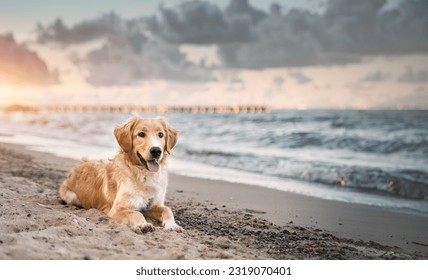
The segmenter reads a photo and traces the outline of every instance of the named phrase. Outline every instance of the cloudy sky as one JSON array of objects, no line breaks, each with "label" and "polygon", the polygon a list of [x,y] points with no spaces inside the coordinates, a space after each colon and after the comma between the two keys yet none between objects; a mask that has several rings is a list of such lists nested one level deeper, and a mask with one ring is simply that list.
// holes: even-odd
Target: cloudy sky
[{"label": "cloudy sky", "polygon": [[[35,23],[39,22],[43,24],[47,24],[60,17],[69,24],[73,25],[81,21],[98,16],[111,11],[115,11],[125,19],[129,19],[153,15],[159,12],[159,6],[172,7],[188,1],[182,0],[123,0],[119,1],[115,0],[40,0],[35,1],[27,0],[18,1],[8,0],[0,0],[0,9],[2,17],[0,19],[0,32],[12,31],[26,33],[35,28]],[[294,0],[278,1],[285,9],[298,8],[302,8],[316,12],[322,10],[325,6],[325,0],[308,0],[304,1]],[[271,1],[250,0],[249,3],[254,7],[258,9],[267,11],[271,5]],[[210,1],[205,1],[216,5],[220,8],[224,8],[229,4],[230,0],[212,0]]]},{"label": "cloudy sky", "polygon": [[428,106],[428,0],[318,0],[308,1],[286,0],[272,2],[240,0],[202,1],[145,1],[141,0],[107,1],[84,0],[66,1],[0,1],[0,104],[21,103],[99,103],[186,104],[265,104],[280,108],[306,109],[315,108],[363,108]]}]

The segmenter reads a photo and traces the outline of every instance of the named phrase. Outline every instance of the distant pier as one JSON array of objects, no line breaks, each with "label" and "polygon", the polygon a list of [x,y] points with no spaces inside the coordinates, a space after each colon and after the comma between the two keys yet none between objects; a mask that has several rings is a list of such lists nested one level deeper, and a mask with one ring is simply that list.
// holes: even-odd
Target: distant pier
[{"label": "distant pier", "polygon": [[156,113],[160,114],[173,113],[252,113],[257,113],[270,112],[270,108],[263,105],[235,105],[225,106],[179,106],[157,105],[48,105],[34,106],[12,105],[3,108],[4,111],[9,112],[17,111],[26,112],[46,111],[55,112],[100,112],[123,113],[137,112],[142,113]]}]

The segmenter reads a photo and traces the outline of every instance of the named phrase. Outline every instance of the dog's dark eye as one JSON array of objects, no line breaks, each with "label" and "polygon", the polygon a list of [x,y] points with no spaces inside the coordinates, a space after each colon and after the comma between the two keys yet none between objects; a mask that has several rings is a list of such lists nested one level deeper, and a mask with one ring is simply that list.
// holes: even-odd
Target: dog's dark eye
[{"label": "dog's dark eye", "polygon": [[165,135],[161,132],[158,133],[159,138],[163,138],[164,136]]},{"label": "dog's dark eye", "polygon": [[138,133],[138,136],[143,138],[147,135],[143,132],[139,132],[141,133]]}]

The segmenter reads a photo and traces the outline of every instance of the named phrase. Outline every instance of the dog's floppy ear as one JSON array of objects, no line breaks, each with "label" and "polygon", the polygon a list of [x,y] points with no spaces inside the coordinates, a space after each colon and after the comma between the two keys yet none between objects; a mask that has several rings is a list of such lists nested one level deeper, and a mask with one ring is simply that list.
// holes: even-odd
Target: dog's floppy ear
[{"label": "dog's floppy ear", "polygon": [[118,143],[122,149],[123,151],[127,153],[131,151],[133,143],[133,135],[132,137],[134,127],[138,117],[134,117],[130,119],[125,123],[119,126],[114,129],[114,134]]},{"label": "dog's floppy ear", "polygon": [[178,130],[167,123],[164,119],[160,119],[164,128],[166,132],[165,139],[165,150],[169,155],[171,152],[171,151],[175,146],[178,140]]}]

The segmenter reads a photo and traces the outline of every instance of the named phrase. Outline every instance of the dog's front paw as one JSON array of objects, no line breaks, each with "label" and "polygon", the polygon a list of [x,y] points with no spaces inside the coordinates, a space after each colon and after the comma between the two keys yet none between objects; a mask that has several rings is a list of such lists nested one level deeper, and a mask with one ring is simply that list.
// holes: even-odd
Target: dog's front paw
[{"label": "dog's front paw", "polygon": [[179,232],[183,232],[185,230],[180,226],[175,223],[176,222],[173,222],[169,223],[165,223],[164,228],[166,230]]},{"label": "dog's front paw", "polygon": [[133,229],[136,233],[140,234],[144,234],[155,231],[155,227],[150,223],[147,223],[133,227]]}]

